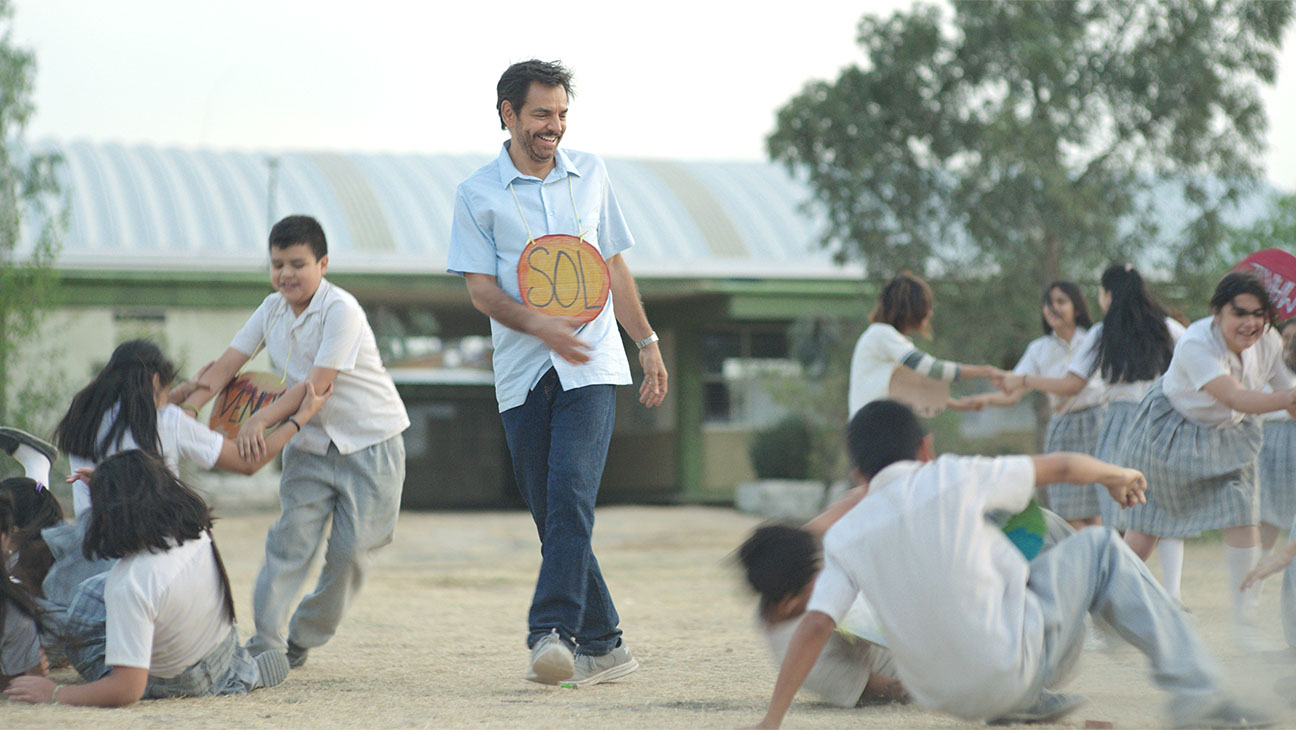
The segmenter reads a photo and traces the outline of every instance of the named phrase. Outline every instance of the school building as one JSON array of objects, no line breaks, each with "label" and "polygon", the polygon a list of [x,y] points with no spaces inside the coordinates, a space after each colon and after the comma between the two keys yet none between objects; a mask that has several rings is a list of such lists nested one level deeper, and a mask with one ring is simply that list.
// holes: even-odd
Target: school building
[{"label": "school building", "polygon": [[[363,304],[409,412],[407,506],[491,506],[517,503],[489,372],[489,324],[472,306],[461,278],[445,272],[455,187],[492,156],[255,152],[71,143],[46,145],[63,155],[62,180],[70,218],[58,264],[64,300],[48,323],[59,351],[45,361],[73,391],[83,385],[119,342],[136,336],[153,336],[188,374],[218,355],[270,289],[265,240],[272,221],[299,212],[319,218],[330,241],[329,279],[355,294]],[[824,226],[804,206],[809,189],[780,167],[766,163],[607,159],[608,171],[637,244],[625,257],[637,280],[672,378],[666,404],[650,411],[637,404],[637,386],[622,388],[602,495],[611,500],[704,500],[728,498],[734,486],[752,476],[746,446],[754,429],[779,415],[758,374],[788,360],[787,326],[802,315],[822,313],[864,318],[872,299],[858,268],[839,265],[818,245]],[[626,342],[634,374],[640,377],[632,343]],[[251,367],[270,369],[262,356]]]}]

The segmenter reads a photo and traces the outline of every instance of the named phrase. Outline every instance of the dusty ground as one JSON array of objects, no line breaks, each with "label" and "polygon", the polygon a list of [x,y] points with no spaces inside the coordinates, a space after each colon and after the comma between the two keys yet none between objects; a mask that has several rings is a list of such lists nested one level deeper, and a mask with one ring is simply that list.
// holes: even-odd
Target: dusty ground
[{"label": "dusty ground", "polygon": [[[760,719],[777,671],[751,623],[752,607],[726,557],[758,520],[724,509],[693,507],[616,507],[599,510],[595,547],[619,607],[626,638],[644,668],[621,681],[579,690],[544,687],[523,681],[525,613],[538,563],[537,541],[528,517],[522,513],[404,513],[394,545],[384,550],[367,586],[333,642],[311,654],[307,666],[294,671],[285,684],[244,697],[153,701],[118,710],[0,704],[0,728],[187,728],[308,727],[314,729],[367,727],[668,728],[733,728]],[[1271,690],[1276,678],[1296,674],[1296,666],[1243,657],[1231,647],[1220,542],[1189,544],[1184,592],[1196,622],[1229,674],[1228,686],[1279,713],[1287,727],[1296,727],[1296,715]],[[1087,694],[1091,703],[1056,727],[1083,727],[1085,719],[1113,721],[1117,728],[1153,728],[1165,725],[1164,696],[1149,682],[1145,660],[1130,649],[1117,654],[1087,654],[1071,691]],[[846,710],[818,705],[805,695],[793,706],[785,728],[891,728],[976,727],[911,706]],[[256,514],[221,520],[215,532],[231,573],[245,636],[251,629],[250,593],[265,530],[274,515]],[[1266,636],[1281,646],[1277,614],[1277,580],[1266,586],[1262,612]]]}]

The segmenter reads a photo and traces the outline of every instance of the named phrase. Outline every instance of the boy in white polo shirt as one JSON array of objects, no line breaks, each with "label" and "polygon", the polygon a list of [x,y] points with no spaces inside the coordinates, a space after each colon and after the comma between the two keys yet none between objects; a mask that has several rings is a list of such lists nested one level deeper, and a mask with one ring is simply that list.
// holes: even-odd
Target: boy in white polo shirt
[{"label": "boy in white polo shirt", "polygon": [[[308,650],[325,644],[333,635],[348,605],[361,587],[375,551],[392,541],[406,468],[402,434],[410,422],[391,378],[384,368],[366,314],[353,296],[323,278],[328,268],[327,242],[321,226],[314,218],[294,214],[276,223],[268,237],[274,293],[266,298],[205,376],[188,403],[199,406],[224,387],[247,361],[265,347],[274,371],[284,373],[291,388],[279,399],[251,416],[238,435],[239,450],[258,455],[265,449],[263,433],[268,426],[288,420],[282,428],[296,427],[300,431],[283,451],[280,517],[266,535],[266,562],[258,575],[254,595],[256,634],[247,644],[252,653],[285,649],[293,668],[303,665]],[[332,383],[335,393],[316,417],[303,426],[289,420],[305,394],[307,380],[319,391]],[[331,521],[331,532],[317,586],[292,612],[292,603]]]},{"label": "boy in white polo shirt", "polygon": [[1084,643],[1084,616],[1092,611],[1151,659],[1154,680],[1172,695],[1171,716],[1176,727],[1265,727],[1273,723],[1260,713],[1245,710],[1221,693],[1214,663],[1180,611],[1140,561],[1109,528],[1088,528],[1028,561],[985,515],[996,510],[1015,512],[1025,507],[1038,483],[1099,481],[1124,507],[1143,502],[1144,476],[1080,454],[1056,453],[1032,457],[934,457],[932,442],[907,406],[884,400],[868,404],[852,418],[847,441],[863,497],[828,529],[823,542],[824,565],[782,666],[762,727],[777,727],[833,630],[860,593],[874,609],[890,647],[901,682],[918,704],[966,718],[1010,722],[1051,721],[1078,707],[1083,698],[1051,692],[1069,678]]}]

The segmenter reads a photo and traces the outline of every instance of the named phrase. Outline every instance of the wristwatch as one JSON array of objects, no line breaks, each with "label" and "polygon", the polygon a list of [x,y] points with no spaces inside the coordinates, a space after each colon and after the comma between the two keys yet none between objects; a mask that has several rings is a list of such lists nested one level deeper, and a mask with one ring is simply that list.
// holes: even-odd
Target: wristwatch
[{"label": "wristwatch", "polygon": [[650,335],[644,339],[635,343],[637,348],[641,350],[654,342],[658,342],[659,338],[655,331],[650,333]]}]

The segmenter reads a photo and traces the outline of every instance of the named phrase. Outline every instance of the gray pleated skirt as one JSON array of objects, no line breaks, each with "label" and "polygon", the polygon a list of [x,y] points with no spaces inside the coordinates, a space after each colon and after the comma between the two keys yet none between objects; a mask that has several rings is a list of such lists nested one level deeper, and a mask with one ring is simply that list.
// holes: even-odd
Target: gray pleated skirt
[{"label": "gray pleated skirt", "polygon": [[[1133,421],[1139,404],[1128,401],[1115,401],[1107,404],[1098,433],[1094,454],[1095,458],[1110,463],[1121,465],[1119,451],[1129,426]],[[1090,485],[1098,505],[1103,525],[1118,530],[1124,529],[1123,519],[1125,511],[1111,497],[1106,488],[1099,484]]]},{"label": "gray pleated skirt", "polygon": [[1148,479],[1147,504],[1125,510],[1125,528],[1156,536],[1176,538],[1192,536],[1203,530],[1257,524],[1260,516],[1257,459],[1263,440],[1262,427],[1257,419],[1249,417],[1237,425],[1218,427],[1196,424],[1175,410],[1166,397],[1159,379],[1140,404],[1120,451],[1122,465],[1142,471]]},{"label": "gray pleated skirt", "polygon": [[[1096,406],[1072,412],[1054,415],[1049,421],[1044,445],[1045,453],[1062,452],[1075,452],[1090,454],[1095,452],[1102,409]],[[1054,483],[1047,486],[1050,509],[1067,520],[1095,517],[1099,515],[1099,503],[1092,483]]]},{"label": "gray pleated skirt", "polygon": [[1296,448],[1296,421],[1285,419],[1264,421],[1263,430],[1263,445],[1258,460],[1261,510],[1260,521],[1286,529],[1296,518]]}]

